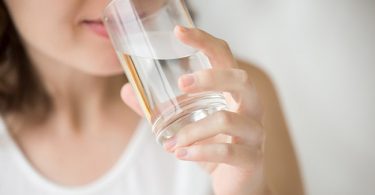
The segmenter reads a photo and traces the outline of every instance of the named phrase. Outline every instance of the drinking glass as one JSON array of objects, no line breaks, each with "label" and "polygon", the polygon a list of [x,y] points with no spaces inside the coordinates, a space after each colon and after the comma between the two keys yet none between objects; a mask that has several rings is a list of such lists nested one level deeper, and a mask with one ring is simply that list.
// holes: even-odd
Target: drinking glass
[{"label": "drinking glass", "polygon": [[174,136],[184,126],[204,118],[216,112],[228,108],[223,92],[217,91],[208,91],[196,93],[185,93],[178,88],[178,78],[182,75],[195,72],[201,70],[212,68],[208,58],[201,52],[196,49],[184,44],[175,37],[174,28],[178,25],[188,27],[195,27],[183,0],[112,0],[104,10],[103,20],[114,47],[122,65],[125,73],[135,92],[139,103],[145,116],[152,126],[152,130],[160,144]]}]

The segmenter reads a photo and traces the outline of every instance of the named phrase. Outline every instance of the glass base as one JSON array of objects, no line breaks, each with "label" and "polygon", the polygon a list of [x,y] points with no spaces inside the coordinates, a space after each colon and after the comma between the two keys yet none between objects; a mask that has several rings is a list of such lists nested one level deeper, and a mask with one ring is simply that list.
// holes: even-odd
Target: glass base
[{"label": "glass base", "polygon": [[152,131],[153,131],[156,137],[157,142],[162,145],[164,141],[169,139],[175,135],[176,135],[179,130],[184,126],[202,119],[218,111],[227,109],[227,104],[224,96],[220,93],[211,93],[199,98],[195,98],[188,104],[184,104],[182,108],[183,112],[174,115],[164,122],[160,119],[156,120],[152,127]]}]

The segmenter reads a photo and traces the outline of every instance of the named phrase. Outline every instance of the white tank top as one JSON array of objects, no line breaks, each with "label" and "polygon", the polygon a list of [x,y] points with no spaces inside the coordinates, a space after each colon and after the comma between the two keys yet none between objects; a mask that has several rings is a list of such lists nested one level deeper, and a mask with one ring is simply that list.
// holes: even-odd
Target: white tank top
[{"label": "white tank top", "polygon": [[146,120],[142,120],[138,125],[132,139],[123,153],[115,165],[103,176],[91,183],[83,186],[75,187],[64,186],[50,181],[37,172],[28,161],[10,135],[4,123],[0,117],[0,195],[60,195],[64,194],[75,195],[97,195],[101,194],[110,195],[208,195],[212,194],[211,184],[209,175],[195,163],[177,160],[173,155],[163,151],[162,147],[157,144],[151,132],[150,126]]}]

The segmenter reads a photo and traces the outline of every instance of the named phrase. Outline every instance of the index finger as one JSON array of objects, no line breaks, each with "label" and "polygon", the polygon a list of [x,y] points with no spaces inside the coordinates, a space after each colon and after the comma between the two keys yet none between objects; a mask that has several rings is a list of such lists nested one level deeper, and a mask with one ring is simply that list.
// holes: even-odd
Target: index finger
[{"label": "index finger", "polygon": [[176,26],[175,30],[175,34],[182,42],[203,52],[209,59],[211,63],[215,67],[228,68],[232,67],[236,68],[237,66],[232,53],[227,43],[223,40],[217,38],[213,36],[202,30],[195,28],[188,28],[180,26]]}]

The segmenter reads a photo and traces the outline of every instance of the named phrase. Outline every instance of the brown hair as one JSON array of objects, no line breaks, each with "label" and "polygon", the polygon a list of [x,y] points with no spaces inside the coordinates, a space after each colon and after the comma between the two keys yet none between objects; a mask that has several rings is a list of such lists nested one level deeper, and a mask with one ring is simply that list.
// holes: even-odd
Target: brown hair
[{"label": "brown hair", "polygon": [[50,99],[47,94],[31,65],[26,53],[23,47],[18,34],[11,20],[11,18],[3,1],[0,1],[0,115],[5,116],[9,114],[20,114],[26,118],[34,121],[44,119],[51,107]]}]

